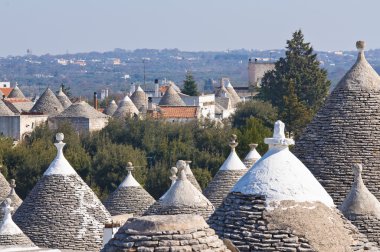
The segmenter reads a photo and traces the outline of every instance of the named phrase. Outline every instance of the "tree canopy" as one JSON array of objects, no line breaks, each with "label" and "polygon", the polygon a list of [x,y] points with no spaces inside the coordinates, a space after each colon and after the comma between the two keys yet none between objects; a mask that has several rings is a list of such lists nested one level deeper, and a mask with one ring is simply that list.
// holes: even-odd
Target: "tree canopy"
[{"label": "tree canopy", "polygon": [[317,58],[317,54],[313,53],[313,49],[310,43],[304,42],[304,36],[301,29],[293,33],[292,39],[287,41],[286,53],[285,57],[281,57],[275,64],[275,69],[266,73],[262,80],[262,86],[260,92],[260,97],[269,102],[274,106],[278,108],[280,117],[287,125],[292,125],[292,130],[296,135],[300,133],[307,123],[309,123],[313,116],[322,105],[328,93],[330,82],[327,78],[327,71],[320,68],[320,63]]},{"label": "tree canopy", "polygon": [[197,85],[193,77],[193,75],[189,72],[188,72],[185,77],[183,88],[181,91],[183,93],[190,96],[198,96],[199,94],[197,87]]}]

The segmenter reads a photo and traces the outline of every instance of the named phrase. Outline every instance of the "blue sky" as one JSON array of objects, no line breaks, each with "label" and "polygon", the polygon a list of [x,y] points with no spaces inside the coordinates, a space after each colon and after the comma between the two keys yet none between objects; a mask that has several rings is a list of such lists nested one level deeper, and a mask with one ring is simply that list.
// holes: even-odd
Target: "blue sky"
[{"label": "blue sky", "polygon": [[220,50],[245,48],[250,49],[278,49],[284,47],[286,41],[296,29],[302,28],[306,39],[318,50],[355,50],[355,40],[366,40],[367,48],[380,48],[380,31],[379,26],[380,0],[374,0],[256,0],[133,0],[100,0],[0,0],[0,29],[1,35],[0,56],[15,55],[24,55],[28,47],[34,54],[100,51],[107,51],[116,48],[132,49],[141,48],[177,48],[183,50]]}]

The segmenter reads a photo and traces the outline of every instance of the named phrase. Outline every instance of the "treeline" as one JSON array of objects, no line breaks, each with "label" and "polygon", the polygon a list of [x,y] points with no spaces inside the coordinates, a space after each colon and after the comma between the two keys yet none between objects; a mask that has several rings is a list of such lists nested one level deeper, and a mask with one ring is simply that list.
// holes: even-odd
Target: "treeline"
[{"label": "treeline", "polygon": [[208,183],[230,153],[229,144],[231,134],[237,134],[239,143],[237,151],[242,160],[249,150],[248,144],[252,142],[260,143],[258,149],[261,153],[266,152],[266,147],[263,143],[263,138],[271,135],[274,117],[269,119],[266,115],[271,114],[269,105],[258,101],[243,103],[232,120],[219,123],[210,121],[181,123],[176,123],[154,120],[137,120],[133,119],[119,120],[111,120],[106,128],[99,132],[80,136],[70,125],[63,125],[56,131],[52,131],[46,126],[37,127],[30,137],[13,147],[13,140],[5,138],[0,138],[0,164],[2,164],[2,172],[8,180],[14,178],[17,184],[16,191],[22,199],[27,195],[48,167],[56,155],[56,149],[53,144],[56,132],[63,132],[65,136],[64,140],[66,144],[64,151],[65,156],[78,173],[97,194],[101,199],[105,199],[110,192],[114,191],[127,174],[125,167],[129,160],[135,165],[134,176],[155,198],[159,198],[168,188],[170,184],[170,168],[180,159],[192,161],[191,165],[193,173],[202,187],[206,187]]}]

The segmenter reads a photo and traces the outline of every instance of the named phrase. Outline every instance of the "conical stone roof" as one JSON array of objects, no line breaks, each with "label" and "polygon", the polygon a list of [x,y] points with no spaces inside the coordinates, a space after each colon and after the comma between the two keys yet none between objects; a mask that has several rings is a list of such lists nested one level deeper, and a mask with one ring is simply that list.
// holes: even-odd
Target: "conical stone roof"
[{"label": "conical stone roof", "polygon": [[102,247],[104,224],[112,221],[109,213],[91,189],[80,177],[66,159],[63,154],[63,133],[58,133],[56,146],[58,151],[57,155],[48,168],[13,216],[16,223],[24,232],[28,236],[33,240],[36,245],[49,248],[97,251]]},{"label": "conical stone roof", "polygon": [[270,148],[266,154],[250,168],[246,174],[237,182],[222,204],[209,219],[209,223],[221,238],[229,238],[242,251],[268,251],[268,247],[280,251],[301,251],[305,249],[309,251],[329,252],[334,251],[362,251],[366,248],[373,251],[378,251],[377,247],[369,242],[366,237],[357,230],[335,207],[332,199],[311,173],[289,150],[288,146],[294,144],[294,140],[285,138],[284,130],[285,126],[281,121],[276,121],[274,131],[273,138],[266,138],[265,143],[269,144]]},{"label": "conical stone roof", "polygon": [[231,98],[231,95],[226,88],[223,83],[222,83],[220,87],[216,90],[215,94],[215,98],[216,97]]},{"label": "conical stone roof", "polygon": [[154,199],[135,179],[132,174],[133,166],[129,161],[127,168],[128,174],[124,180],[119,186],[107,199],[104,204],[107,209],[112,215],[131,214],[135,216],[139,216],[143,214],[149,207],[155,203]]},{"label": "conical stone roof", "polygon": [[256,147],[257,149],[258,144],[251,143],[250,145],[249,143],[250,149],[250,150],[246,157],[245,157],[243,162],[247,168],[250,168],[255,162],[261,158],[261,155],[257,152]]},{"label": "conical stone roof", "polygon": [[110,116],[114,116],[113,115],[117,109],[118,107],[115,101],[116,100],[112,100],[104,111],[105,114]]},{"label": "conical stone roof", "polygon": [[350,190],[353,176],[350,170],[352,163],[362,163],[366,170],[363,179],[369,190],[380,200],[380,161],[380,130],[380,78],[376,72],[369,64],[365,58],[363,50],[364,42],[358,41],[357,46],[359,51],[357,61],[341,80],[327,99],[324,105],[318,112],[312,121],[307,127],[295,146],[294,152],[316,177],[333,198],[336,204],[341,204]]},{"label": "conical stone roof", "polygon": [[193,183],[191,184],[200,191],[202,191],[202,190],[192,171],[190,167],[190,165],[191,161],[189,160],[188,160],[184,162],[186,162],[186,165],[185,172],[187,179],[191,182],[189,183]]},{"label": "conical stone roof", "polygon": [[225,198],[238,180],[247,172],[247,169],[236,153],[235,149],[238,144],[236,141],[237,137],[233,135],[230,143],[231,151],[228,157],[222,165],[212,180],[204,191],[204,194],[216,208],[220,206]]},{"label": "conical stone roof", "polygon": [[240,97],[235,90],[230,82],[229,81],[226,87],[226,89],[231,96],[232,100],[233,100],[233,104],[236,106],[240,101],[241,103],[241,99]]},{"label": "conical stone roof", "polygon": [[15,115],[3,101],[4,100],[0,99],[0,116],[8,116]]},{"label": "conical stone roof", "polygon": [[13,211],[12,203],[11,199],[7,198],[1,205],[4,217],[0,224],[0,251],[9,251],[13,248],[14,249],[20,249],[18,250],[12,250],[15,251],[29,251],[33,250],[36,246],[22,231],[17,225],[13,222],[11,214]]},{"label": "conical stone roof", "polygon": [[[4,201],[7,197],[11,189],[11,188],[8,182],[5,178],[3,174],[0,171],[0,202]],[[1,169],[1,164],[0,167]]]},{"label": "conical stone roof", "polygon": [[138,87],[135,91],[131,96],[130,98],[136,107],[139,111],[143,110],[144,108],[147,109],[148,103],[148,98],[146,94],[140,86],[138,86]]},{"label": "conical stone roof", "polygon": [[347,219],[349,219],[361,232],[367,236],[370,241],[377,242],[377,244],[380,244],[380,232],[377,230],[380,230],[380,203],[372,193],[368,190],[363,181],[361,174],[363,169],[361,164],[353,164],[354,178],[354,182],[348,195],[339,208]]},{"label": "conical stone roof", "polygon": [[207,224],[201,216],[193,215],[168,215],[164,216],[147,216],[129,219],[124,226],[120,228],[114,238],[109,241],[102,250],[102,252],[127,251],[196,251],[225,252],[230,251]]},{"label": "conical stone roof", "polygon": [[160,106],[186,106],[185,102],[182,99],[172,86],[173,85],[169,85],[169,86],[165,93],[161,99],[159,103]]},{"label": "conical stone roof", "polygon": [[62,86],[61,86],[57,95],[56,96],[58,100],[59,100],[61,104],[64,109],[68,108],[68,107],[73,104],[72,103],[65,93],[63,91]]},{"label": "conical stone roof", "polygon": [[17,98],[22,99],[20,98],[25,98],[24,94],[22,92],[18,86],[17,83],[16,85],[9,94],[7,98]]},{"label": "conical stone roof", "polygon": [[108,116],[100,112],[91,106],[86,102],[85,101],[82,101],[75,103],[56,116],[54,117],[68,118],[79,117],[92,119],[97,118],[108,118]]},{"label": "conical stone roof", "polygon": [[213,213],[214,209],[212,204],[198,189],[193,186],[187,178],[185,172],[186,165],[186,161],[180,160],[177,162],[177,166],[179,173],[179,175],[176,181],[169,189],[163,197],[148,209],[145,215],[151,215],[155,214],[162,215],[187,214],[195,214],[202,215],[206,219]]},{"label": "conical stone roof", "polygon": [[61,103],[49,87],[48,87],[34,105],[30,111],[31,112],[38,113],[42,113],[48,115],[56,115],[62,112],[64,109]]},{"label": "conical stone roof", "polygon": [[13,208],[12,213],[13,214],[18,208],[22,203],[23,202],[20,197],[19,197],[15,191],[16,184],[14,179],[11,179],[10,186],[11,188],[9,193],[7,197],[7,198],[11,200],[11,207]]},{"label": "conical stone roof", "polygon": [[113,117],[120,118],[131,117],[134,115],[138,115],[139,113],[138,109],[136,107],[129,97],[126,95],[122,101],[121,100],[117,109],[113,115]]}]

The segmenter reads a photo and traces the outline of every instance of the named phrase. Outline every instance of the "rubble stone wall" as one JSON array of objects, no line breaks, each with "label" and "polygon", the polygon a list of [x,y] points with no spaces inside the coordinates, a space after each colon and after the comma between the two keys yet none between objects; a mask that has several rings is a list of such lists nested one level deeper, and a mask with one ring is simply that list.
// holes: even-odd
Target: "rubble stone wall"
[{"label": "rubble stone wall", "polygon": [[18,235],[12,234],[14,235],[0,235],[0,248],[3,246],[23,246],[34,247],[35,245],[33,243],[26,235],[22,234],[16,234]]},{"label": "rubble stone wall", "polygon": [[[233,192],[225,199],[222,206],[215,211],[213,215],[209,218],[208,223],[210,227],[214,229],[221,239],[230,239],[237,248],[241,251],[287,251],[291,252],[312,251],[318,251],[312,246],[310,241],[304,237],[299,236],[292,230],[288,227],[278,228],[274,229],[269,227],[269,220],[265,214],[265,197],[256,195],[244,195],[240,193]],[[351,245],[347,244],[354,251],[361,251],[373,249],[372,244],[361,234],[357,231],[357,235],[352,234],[352,238],[355,239],[355,243]],[[344,224],[354,228],[346,219]],[[378,251],[377,247],[370,251]]]},{"label": "rubble stone wall", "polygon": [[380,245],[380,219],[376,218],[377,217],[363,216],[350,216],[349,219],[358,229],[361,233],[365,234],[369,240],[370,241],[375,242]]},{"label": "rubble stone wall", "polygon": [[183,252],[206,251],[211,251],[220,252],[229,251],[215,233],[215,231],[209,228],[202,228],[177,231],[164,231],[160,232],[158,231],[143,233],[137,233],[133,230],[125,229],[122,227],[101,251],[103,252],[120,252],[124,251],[151,252]]},{"label": "rubble stone wall", "polygon": [[353,163],[363,163],[363,180],[369,190],[380,200],[380,104],[380,92],[362,89],[358,86],[352,85],[349,90],[346,86],[338,86],[332,93],[327,100],[324,107],[319,111],[313,120],[307,127],[304,133],[296,143],[294,150],[295,155],[305,164],[324,187],[334,200],[337,205],[341,204],[350,190],[353,179],[352,167]]},{"label": "rubble stone wall", "polygon": [[110,215],[93,192],[79,176],[80,175],[65,175],[67,176],[57,175],[43,176],[36,185],[13,216],[14,221],[23,231],[37,246],[50,248],[80,250],[97,251],[101,248],[103,240],[103,230],[104,224],[111,221]]},{"label": "rubble stone wall", "polygon": [[155,203],[154,199],[144,188],[140,187],[141,186],[137,187],[121,187],[114,191],[104,203],[105,206],[111,215],[132,214],[135,216],[141,216],[149,207]]},{"label": "rubble stone wall", "polygon": [[169,215],[188,214],[201,215],[206,221],[211,215],[214,211],[214,207],[211,205],[203,207],[201,206],[165,206],[160,203],[160,201],[158,201],[150,207],[145,213],[144,215]]},{"label": "rubble stone wall", "polygon": [[236,183],[248,170],[219,170],[214,177],[207,187],[204,191],[204,194],[217,209],[222,203],[224,199]]}]

